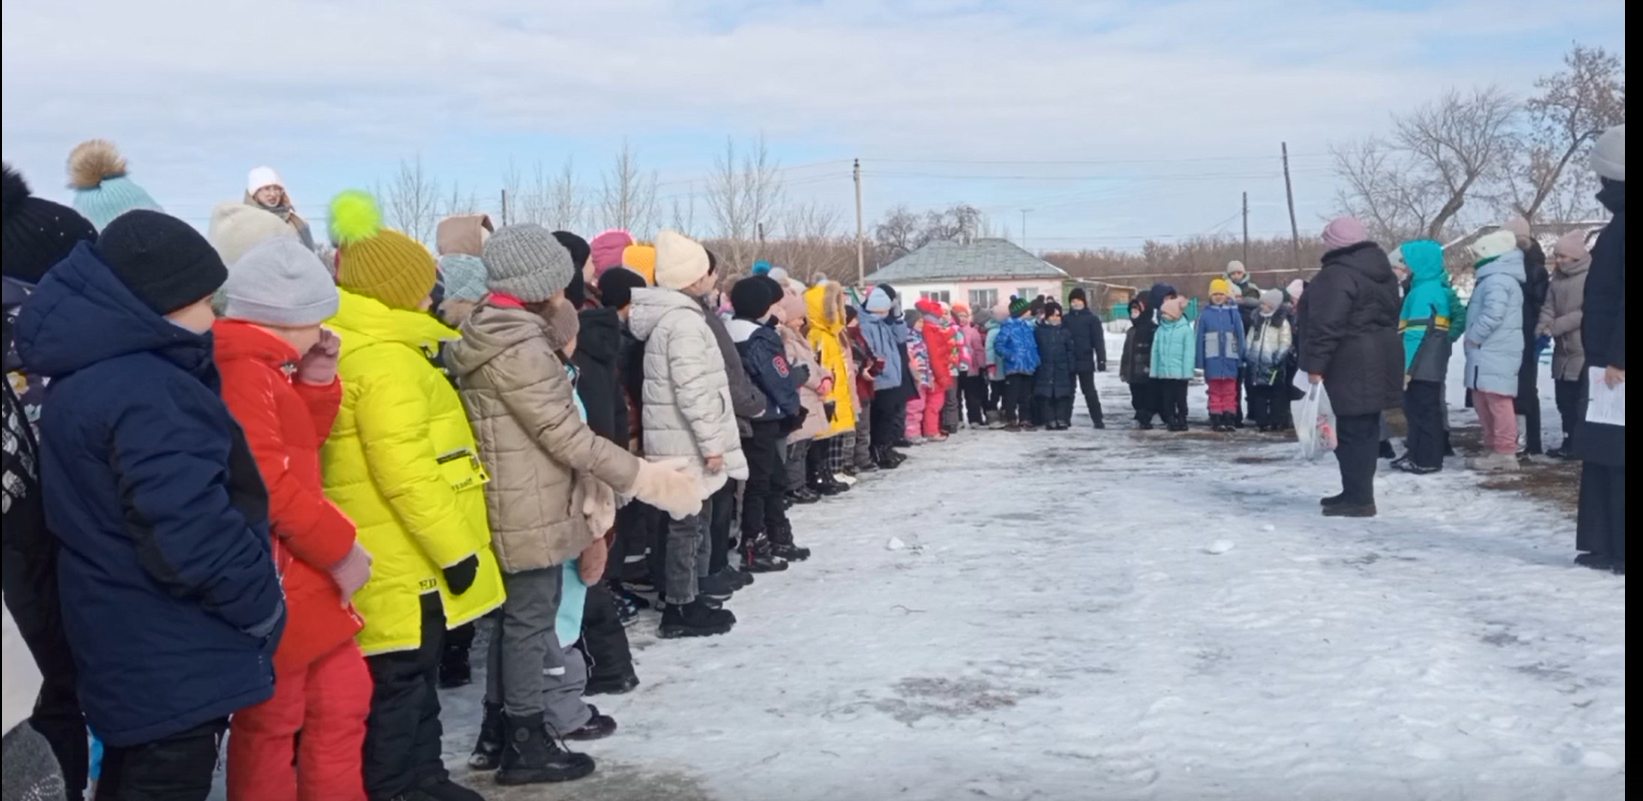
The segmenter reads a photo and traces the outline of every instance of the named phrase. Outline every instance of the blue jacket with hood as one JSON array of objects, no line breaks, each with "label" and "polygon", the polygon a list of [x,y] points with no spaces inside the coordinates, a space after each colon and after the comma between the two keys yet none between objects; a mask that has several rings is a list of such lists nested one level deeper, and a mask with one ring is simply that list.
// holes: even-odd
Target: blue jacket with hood
[{"label": "blue jacket with hood", "polygon": [[1518,375],[1524,351],[1522,310],[1524,302],[1523,283],[1526,279],[1523,252],[1513,250],[1493,260],[1478,265],[1476,285],[1469,305],[1465,345],[1466,364],[1464,381],[1467,389],[1515,397],[1519,391]]},{"label": "blue jacket with hood", "polygon": [[18,318],[17,352],[29,368],[49,378],[40,425],[47,525],[62,541],[59,569],[63,620],[79,671],[79,694],[89,725],[109,747],[132,747],[186,731],[272,697],[272,659],[284,622],[283,595],[268,541],[267,494],[242,433],[222,401],[211,336],[186,331],[145,306],[100,259],[92,245],[81,244],[46,276]]},{"label": "blue jacket with hood", "polygon": [[1405,370],[1409,370],[1429,330],[1434,326],[1448,337],[1452,322],[1450,315],[1452,293],[1445,280],[1446,274],[1442,245],[1430,239],[1407,242],[1399,248],[1411,275],[1411,285],[1404,298],[1400,318],[1404,346]]},{"label": "blue jacket with hood", "polygon": [[1004,367],[1005,375],[1032,374],[1036,372],[1041,362],[1033,324],[1019,317],[1007,320],[1002,324],[994,345],[995,350]]}]

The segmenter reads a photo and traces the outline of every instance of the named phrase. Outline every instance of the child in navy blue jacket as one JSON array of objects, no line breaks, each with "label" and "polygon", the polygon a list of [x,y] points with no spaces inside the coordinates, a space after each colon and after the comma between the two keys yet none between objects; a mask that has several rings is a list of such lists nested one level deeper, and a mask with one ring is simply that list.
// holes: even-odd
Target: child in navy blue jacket
[{"label": "child in navy blue jacket", "polygon": [[58,568],[63,619],[78,664],[80,696],[88,722],[106,746],[99,793],[109,798],[148,797],[163,786],[203,799],[209,794],[220,739],[233,712],[268,700],[273,690],[272,658],[285,622],[283,596],[270,548],[267,493],[246,440],[220,397],[220,381],[213,359],[211,294],[227,280],[226,267],[204,237],[184,222],[154,211],[131,211],[110,222],[95,245],[81,244],[45,277],[17,320],[17,351],[29,369],[49,379],[41,422],[41,472],[47,525],[62,543]]},{"label": "child in navy blue jacket", "polygon": [[749,477],[744,491],[741,522],[744,569],[754,573],[786,570],[786,560],[801,561],[809,556],[809,551],[792,544],[792,529],[785,512],[784,496],[787,490],[785,436],[802,425],[804,414],[798,388],[807,379],[787,363],[783,341],[770,323],[770,310],[779,298],[779,287],[761,275],[740,280],[730,290],[734,318],[726,324],[750,378],[767,400],[765,412],[751,419],[751,436],[743,440],[743,449],[749,463]]}]

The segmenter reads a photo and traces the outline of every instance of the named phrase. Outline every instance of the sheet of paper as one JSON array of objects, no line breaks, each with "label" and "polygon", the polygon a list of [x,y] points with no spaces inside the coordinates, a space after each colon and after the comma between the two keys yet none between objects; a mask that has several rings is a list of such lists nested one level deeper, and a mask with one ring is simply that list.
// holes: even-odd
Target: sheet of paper
[{"label": "sheet of paper", "polygon": [[1589,368],[1589,402],[1585,417],[1588,422],[1625,427],[1625,386],[1624,382],[1611,389],[1604,380],[1605,372],[1604,368]]}]

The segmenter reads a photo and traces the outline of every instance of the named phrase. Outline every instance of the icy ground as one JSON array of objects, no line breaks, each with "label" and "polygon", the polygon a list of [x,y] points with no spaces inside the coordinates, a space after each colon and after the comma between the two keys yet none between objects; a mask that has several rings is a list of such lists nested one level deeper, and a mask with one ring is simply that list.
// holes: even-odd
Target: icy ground
[{"label": "icy ground", "polygon": [[[467,779],[493,799],[717,799],[728,801],[852,799],[1620,799],[1625,793],[1625,580],[1571,568],[1572,522],[1564,513],[1507,492],[1485,490],[1462,469],[1423,479],[1382,473],[1379,519],[1325,520],[1316,499],[1338,489],[1332,464],[1296,464],[1292,445],[1246,433],[1234,436],[1142,434],[1128,430],[1126,389],[1109,373],[1101,386],[1115,430],[1032,434],[966,433],[943,445],[917,448],[903,470],[871,477],[844,498],[794,511],[795,526],[817,555],[785,574],[768,576],[730,602],[742,621],[731,636],[659,643],[649,617],[632,629],[643,686],[631,696],[597,702],[623,726],[615,737],[585,746],[601,763],[597,777],[565,788],[503,791],[482,775]],[[447,696],[448,759],[460,766],[479,716],[477,687]]]}]

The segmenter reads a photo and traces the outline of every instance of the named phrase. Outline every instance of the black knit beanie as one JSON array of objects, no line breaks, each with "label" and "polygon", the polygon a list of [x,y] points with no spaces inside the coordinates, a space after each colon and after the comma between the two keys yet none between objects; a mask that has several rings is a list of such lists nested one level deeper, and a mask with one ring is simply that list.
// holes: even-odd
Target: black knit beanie
[{"label": "black knit beanie", "polygon": [[25,180],[9,165],[3,165],[3,185],[0,189],[0,268],[5,276],[31,284],[38,284],[49,269],[67,256],[79,241],[95,241],[98,232],[89,221],[70,207],[33,196]]},{"label": "black knit beanie", "polygon": [[775,282],[760,276],[751,276],[737,281],[732,287],[730,294],[731,305],[736,318],[761,323],[769,314],[769,310],[776,300],[770,288]]},{"label": "black knit beanie", "polygon": [[567,231],[555,231],[551,234],[570,254],[573,267],[572,279],[565,289],[566,297],[571,301],[575,308],[579,309],[586,303],[586,285],[582,270],[591,256],[591,248],[587,241],[578,235]]},{"label": "black knit beanie", "polygon": [[146,305],[163,316],[212,295],[226,281],[228,272],[219,254],[197,230],[180,220],[157,211],[133,210],[119,216],[103,230],[94,247],[95,255]]},{"label": "black knit beanie", "polygon": [[1087,296],[1085,291],[1082,287],[1078,287],[1071,290],[1068,296],[1068,302],[1069,304],[1074,301],[1079,301],[1087,303]]},{"label": "black knit beanie", "polygon": [[617,267],[605,271],[598,279],[598,288],[602,304],[608,308],[620,309],[630,305],[633,291],[647,286],[645,278],[634,271],[625,268]]}]

